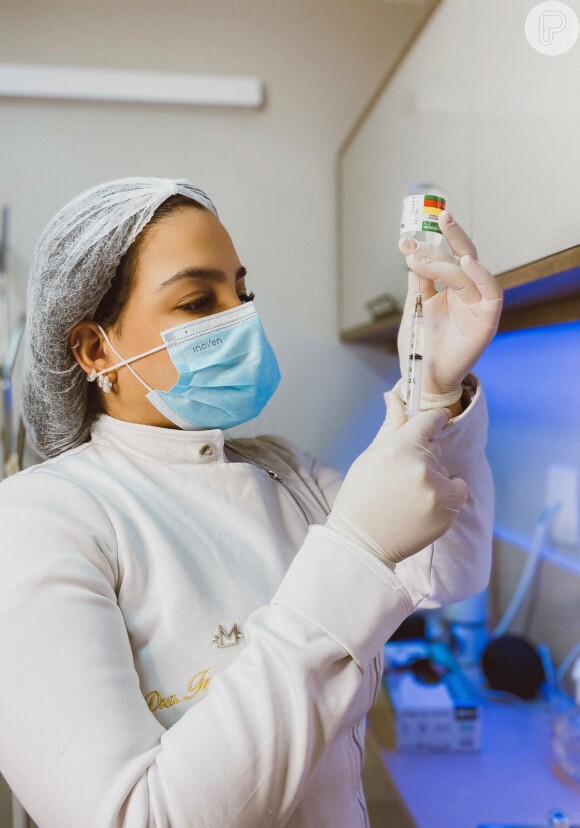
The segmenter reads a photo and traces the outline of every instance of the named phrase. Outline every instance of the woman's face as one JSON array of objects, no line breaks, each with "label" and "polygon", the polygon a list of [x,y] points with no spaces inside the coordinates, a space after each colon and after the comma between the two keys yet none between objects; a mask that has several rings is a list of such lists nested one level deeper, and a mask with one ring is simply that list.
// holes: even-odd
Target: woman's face
[{"label": "woman's face", "polygon": [[[192,208],[177,211],[150,228],[138,261],[135,282],[121,321],[121,331],[118,335],[111,329],[106,333],[122,358],[128,359],[163,343],[160,332],[188,321],[231,309],[242,304],[246,297],[245,274],[228,233],[214,214],[207,210]],[[146,398],[147,390],[125,365],[109,373],[112,386],[111,391],[105,395],[105,408],[108,414],[122,420],[171,428],[179,428],[159,412]],[[69,344],[81,343],[73,352],[87,375],[93,368],[100,371],[119,362],[119,358],[109,346],[95,323],[86,319],[73,328],[69,335]],[[131,363],[132,368],[153,389],[168,390],[178,381],[178,372],[165,348]],[[194,268],[214,270],[213,277],[199,273],[183,273]]]}]

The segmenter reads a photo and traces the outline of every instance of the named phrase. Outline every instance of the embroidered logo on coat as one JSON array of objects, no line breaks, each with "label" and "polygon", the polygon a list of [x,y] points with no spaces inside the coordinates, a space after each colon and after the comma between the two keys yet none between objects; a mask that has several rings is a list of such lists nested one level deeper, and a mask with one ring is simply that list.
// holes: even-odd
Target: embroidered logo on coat
[{"label": "embroidered logo on coat", "polygon": [[239,630],[236,622],[228,634],[222,625],[218,626],[217,631],[212,640],[212,642],[217,644],[220,648],[234,645],[238,643],[238,638],[243,637],[243,633]]}]

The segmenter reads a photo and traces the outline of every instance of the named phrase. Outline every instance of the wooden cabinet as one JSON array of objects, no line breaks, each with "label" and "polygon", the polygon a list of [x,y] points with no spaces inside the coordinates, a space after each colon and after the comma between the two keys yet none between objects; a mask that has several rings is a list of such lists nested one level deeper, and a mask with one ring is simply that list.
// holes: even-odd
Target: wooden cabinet
[{"label": "wooden cabinet", "polygon": [[[352,341],[357,330],[366,329],[372,321],[365,304],[382,293],[389,293],[402,305],[407,289],[407,267],[398,245],[401,202],[409,182],[434,181],[446,191],[449,208],[473,240],[482,263],[506,284],[507,274],[558,254],[577,247],[580,242],[580,217],[577,194],[580,190],[577,137],[580,131],[580,111],[574,101],[580,97],[580,74],[577,68],[578,44],[565,54],[553,58],[536,52],[526,40],[524,26],[529,7],[528,2],[442,0],[433,6],[422,28],[362,118],[342,145],[337,162],[339,209],[339,325],[342,341]],[[543,285],[544,300],[553,307],[549,322],[560,321],[551,301],[549,282]],[[395,313],[386,327],[391,331],[398,318]],[[382,321],[371,326],[375,331],[386,328]],[[561,308],[570,317],[571,301]]]},{"label": "wooden cabinet", "polygon": [[[504,301],[499,327],[500,332],[524,328],[529,328],[571,321],[580,320],[580,244],[505,272],[495,276],[504,291]],[[385,345],[396,351],[396,339],[401,317],[401,313],[394,313],[380,319],[344,330],[339,334],[342,342],[363,342]]]},{"label": "wooden cabinet", "polygon": [[[580,126],[580,73],[579,68],[580,42],[564,54],[552,57],[540,54],[528,43],[524,31],[525,20],[533,4],[516,0],[507,4],[501,0],[488,0],[484,3],[471,3],[473,32],[477,32],[474,45],[474,76],[473,229],[481,260],[495,275],[578,245],[580,240],[578,137]],[[456,3],[443,4],[450,12]]]}]

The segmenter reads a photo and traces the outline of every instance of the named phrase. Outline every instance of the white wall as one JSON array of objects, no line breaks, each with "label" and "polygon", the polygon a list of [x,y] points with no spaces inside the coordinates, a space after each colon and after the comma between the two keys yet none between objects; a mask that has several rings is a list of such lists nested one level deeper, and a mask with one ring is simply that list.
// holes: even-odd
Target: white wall
[{"label": "white wall", "polygon": [[[13,313],[24,306],[27,276],[36,239],[52,215],[71,198],[95,183],[131,175],[186,177],[210,195],[249,273],[246,286],[256,292],[256,304],[279,360],[283,380],[275,396],[259,418],[230,432],[232,436],[273,431],[321,456],[360,401],[380,396],[388,381],[384,364],[373,369],[353,351],[337,342],[335,288],[335,157],[338,146],[422,18],[421,6],[391,5],[373,0],[181,0],[87,4],[25,0],[16,4],[3,1],[0,35],[0,60],[10,62],[259,76],[265,80],[267,101],[262,110],[243,110],[0,99],[0,201],[11,205],[11,270],[17,282]],[[341,457],[356,457],[357,434],[353,434]]]}]

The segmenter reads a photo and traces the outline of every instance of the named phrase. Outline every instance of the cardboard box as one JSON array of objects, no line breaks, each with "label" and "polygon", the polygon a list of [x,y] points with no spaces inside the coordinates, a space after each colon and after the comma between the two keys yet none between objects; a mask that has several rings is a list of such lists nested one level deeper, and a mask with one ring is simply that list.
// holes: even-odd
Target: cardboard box
[{"label": "cardboard box", "polygon": [[[463,673],[450,648],[444,642],[428,642],[421,639],[386,642],[385,647],[383,684],[386,689],[392,709],[396,749],[402,751],[439,752],[475,752],[480,751],[482,715],[481,701],[475,689]],[[441,675],[438,683],[429,684],[419,680],[405,664],[419,659],[429,659],[432,667]]]}]

